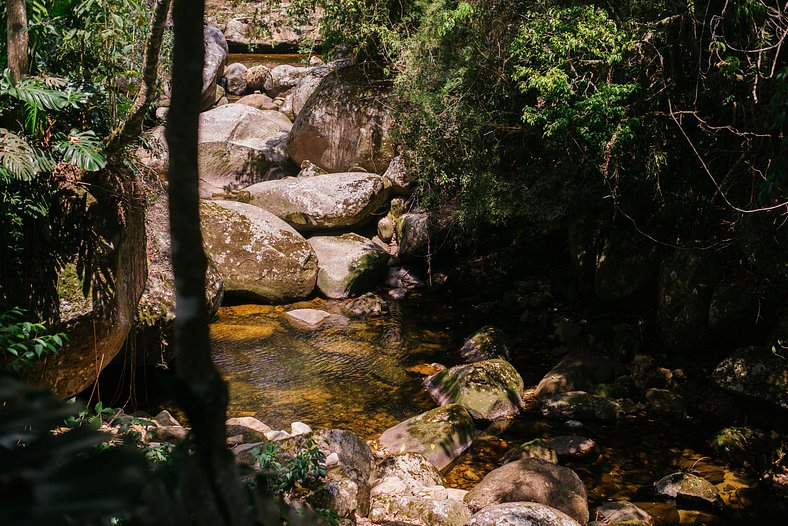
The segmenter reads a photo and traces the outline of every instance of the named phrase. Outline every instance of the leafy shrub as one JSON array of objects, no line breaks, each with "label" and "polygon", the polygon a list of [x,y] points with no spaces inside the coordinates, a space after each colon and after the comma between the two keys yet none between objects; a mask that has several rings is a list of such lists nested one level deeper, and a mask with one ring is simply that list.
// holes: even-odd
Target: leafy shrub
[{"label": "leafy shrub", "polygon": [[67,338],[63,333],[47,334],[46,326],[42,323],[34,323],[24,320],[24,312],[20,309],[14,308],[0,315],[0,360],[5,360],[4,369],[19,373],[25,367],[32,366],[34,361],[47,355],[57,353]]},{"label": "leafy shrub", "polygon": [[264,487],[275,493],[289,495],[295,493],[304,494],[309,493],[315,489],[326,475],[325,456],[311,439],[306,442],[293,453],[286,451],[278,444],[270,442],[255,448],[252,452],[258,462]]}]

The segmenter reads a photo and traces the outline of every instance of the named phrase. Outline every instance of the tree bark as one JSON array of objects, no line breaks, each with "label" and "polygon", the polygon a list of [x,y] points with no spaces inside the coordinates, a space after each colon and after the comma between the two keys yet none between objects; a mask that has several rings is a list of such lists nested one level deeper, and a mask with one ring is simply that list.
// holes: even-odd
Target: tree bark
[{"label": "tree bark", "polygon": [[138,136],[141,131],[142,123],[149,106],[155,99],[158,74],[159,57],[170,6],[172,0],[156,0],[153,10],[148,37],[145,48],[142,79],[143,83],[125,120],[111,134],[105,141],[107,155],[113,155]]},{"label": "tree bark", "polygon": [[249,505],[233,458],[226,446],[225,424],[228,395],[227,387],[214,365],[211,357],[205,296],[205,277],[207,261],[204,253],[200,228],[197,159],[198,119],[201,102],[202,73],[204,56],[203,26],[204,0],[173,0],[174,44],[171,103],[165,134],[170,149],[169,172],[169,198],[172,262],[175,279],[176,313],[174,324],[174,342],[176,357],[176,374],[180,382],[180,402],[191,424],[195,450],[191,470],[185,482],[200,491],[190,491],[185,497],[195,509],[210,511],[211,518],[199,513],[200,523],[222,525],[251,525]]},{"label": "tree bark", "polygon": [[28,45],[27,20],[25,0],[6,0],[7,34],[7,61],[13,80],[18,81],[29,72],[28,56]]}]

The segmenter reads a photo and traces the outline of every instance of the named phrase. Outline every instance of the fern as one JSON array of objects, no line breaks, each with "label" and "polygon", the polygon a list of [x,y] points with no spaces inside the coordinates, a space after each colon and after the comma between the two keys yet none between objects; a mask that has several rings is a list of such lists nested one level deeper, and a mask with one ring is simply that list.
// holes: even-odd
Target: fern
[{"label": "fern", "polygon": [[102,144],[93,131],[80,132],[73,130],[68,136],[58,141],[54,146],[54,150],[62,155],[64,161],[87,171],[98,171],[106,165],[107,160],[103,152],[103,148]]},{"label": "fern", "polygon": [[27,181],[33,178],[39,171],[39,162],[35,150],[21,137],[3,128],[0,128],[0,175],[6,179],[11,178]]}]

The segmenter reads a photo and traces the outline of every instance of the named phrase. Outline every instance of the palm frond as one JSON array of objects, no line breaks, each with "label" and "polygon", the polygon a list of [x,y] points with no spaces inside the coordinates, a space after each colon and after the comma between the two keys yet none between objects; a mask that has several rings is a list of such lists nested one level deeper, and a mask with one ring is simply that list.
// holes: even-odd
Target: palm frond
[{"label": "palm frond", "polygon": [[27,181],[33,178],[38,172],[38,159],[35,151],[25,139],[3,128],[0,128],[0,173],[4,176]]},{"label": "palm frond", "polygon": [[60,140],[54,145],[54,150],[62,155],[64,161],[87,171],[95,171],[99,170],[105,166],[107,161],[106,157],[103,152],[103,145],[93,131],[77,132],[75,129],[67,137]]}]

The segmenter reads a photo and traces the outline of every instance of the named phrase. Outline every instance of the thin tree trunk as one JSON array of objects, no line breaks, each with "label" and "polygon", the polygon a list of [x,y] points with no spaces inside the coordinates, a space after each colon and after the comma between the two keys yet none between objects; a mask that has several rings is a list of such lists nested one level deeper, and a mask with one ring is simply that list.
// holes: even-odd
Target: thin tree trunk
[{"label": "thin tree trunk", "polygon": [[170,6],[172,0],[156,0],[153,10],[148,37],[146,42],[143,67],[143,83],[125,120],[111,134],[105,141],[107,154],[112,155],[121,149],[140,133],[143,120],[150,104],[154,101],[156,94],[156,85],[158,78],[158,69],[160,52]]},{"label": "thin tree trunk", "polygon": [[221,525],[251,525],[249,506],[233,458],[226,446],[225,423],[228,394],[226,386],[211,359],[205,292],[205,274],[207,266],[200,229],[197,156],[198,118],[200,108],[204,50],[203,35],[204,0],[173,0],[174,44],[171,104],[165,132],[170,151],[169,172],[169,200],[172,260],[175,278],[176,314],[174,325],[174,340],[177,364],[176,373],[181,382],[181,403],[191,424],[195,447],[194,460],[188,482],[202,490],[185,496],[196,509],[213,510],[213,518],[202,517],[201,523]]},{"label": "thin tree trunk", "polygon": [[7,61],[13,80],[18,81],[29,72],[28,56],[28,43],[27,20],[25,0],[6,0],[7,34]]}]

